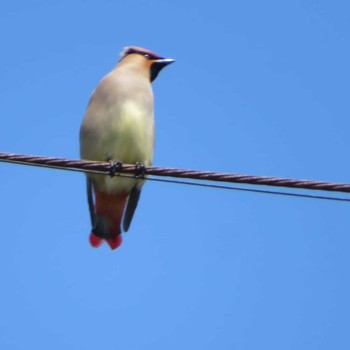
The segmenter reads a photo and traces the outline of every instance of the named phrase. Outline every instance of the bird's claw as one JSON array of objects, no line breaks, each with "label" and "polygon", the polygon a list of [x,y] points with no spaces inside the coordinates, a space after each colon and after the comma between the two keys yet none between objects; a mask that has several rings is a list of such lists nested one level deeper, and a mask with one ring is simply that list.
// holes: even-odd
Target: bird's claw
[{"label": "bird's claw", "polygon": [[135,177],[140,178],[144,178],[144,177],[146,173],[146,167],[143,163],[139,162],[138,161],[135,165]]},{"label": "bird's claw", "polygon": [[122,168],[123,164],[121,161],[119,161],[111,160],[110,163],[110,171],[109,173],[110,177],[114,177],[118,169]]}]

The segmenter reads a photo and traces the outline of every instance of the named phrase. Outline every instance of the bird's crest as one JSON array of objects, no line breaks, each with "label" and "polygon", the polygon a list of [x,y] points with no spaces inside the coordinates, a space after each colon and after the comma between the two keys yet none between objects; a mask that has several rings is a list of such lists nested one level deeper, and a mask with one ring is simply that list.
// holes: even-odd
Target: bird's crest
[{"label": "bird's crest", "polygon": [[139,54],[149,59],[161,59],[162,57],[151,51],[140,47],[134,46],[128,46],[130,47],[125,47],[122,51],[120,55],[122,59],[128,55],[131,54]]}]

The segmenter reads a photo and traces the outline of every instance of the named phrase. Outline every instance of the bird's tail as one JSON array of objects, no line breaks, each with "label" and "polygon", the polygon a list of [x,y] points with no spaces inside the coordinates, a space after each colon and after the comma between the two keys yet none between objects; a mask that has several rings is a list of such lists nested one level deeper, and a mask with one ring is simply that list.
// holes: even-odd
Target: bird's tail
[{"label": "bird's tail", "polygon": [[120,227],[127,198],[127,194],[114,193],[114,194],[95,191],[95,203],[93,217],[93,228],[89,238],[90,244],[94,247],[98,247],[102,244],[104,240],[108,243],[111,249],[116,249],[122,242],[121,229]]}]

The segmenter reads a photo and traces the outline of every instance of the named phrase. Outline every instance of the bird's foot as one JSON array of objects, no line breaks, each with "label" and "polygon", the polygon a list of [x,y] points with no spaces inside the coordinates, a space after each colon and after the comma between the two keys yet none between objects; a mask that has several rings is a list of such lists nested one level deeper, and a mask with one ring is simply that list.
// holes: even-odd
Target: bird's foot
[{"label": "bird's foot", "polygon": [[135,167],[135,177],[140,178],[144,178],[144,177],[146,174],[146,167],[143,163],[139,162],[136,162]]},{"label": "bird's foot", "polygon": [[110,171],[109,173],[110,177],[114,177],[115,176],[117,171],[121,168],[122,168],[123,164],[121,161],[111,160],[110,161]]}]

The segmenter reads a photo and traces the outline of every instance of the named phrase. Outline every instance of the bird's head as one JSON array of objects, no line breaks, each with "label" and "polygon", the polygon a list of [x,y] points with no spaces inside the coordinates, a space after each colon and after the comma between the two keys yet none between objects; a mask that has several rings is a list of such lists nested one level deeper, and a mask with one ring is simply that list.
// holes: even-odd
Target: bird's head
[{"label": "bird's head", "polygon": [[140,47],[134,46],[130,46],[124,48],[121,54],[121,58],[119,62],[122,64],[125,63],[133,63],[140,66],[148,71],[151,82],[155,80],[157,76],[161,69],[175,61],[174,59],[166,58],[161,57],[155,53],[149,50]]}]

